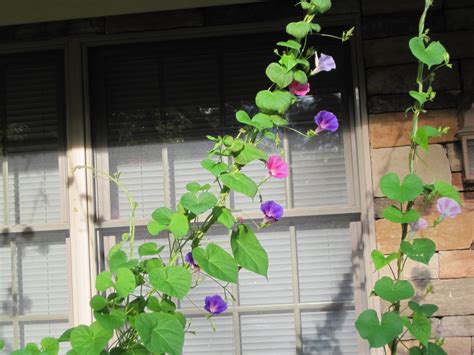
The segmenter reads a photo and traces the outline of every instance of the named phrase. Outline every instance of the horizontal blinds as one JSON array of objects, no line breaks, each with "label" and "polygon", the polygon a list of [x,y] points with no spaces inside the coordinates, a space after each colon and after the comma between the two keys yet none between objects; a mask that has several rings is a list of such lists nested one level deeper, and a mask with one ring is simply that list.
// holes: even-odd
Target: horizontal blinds
[{"label": "horizontal blinds", "polygon": [[301,316],[302,330],[302,336],[303,354],[308,355],[323,355],[342,354],[347,355],[354,354],[358,354],[356,336],[354,324],[355,320],[355,311],[342,309],[338,311],[328,312],[303,312]]},{"label": "horizontal blinds", "polygon": [[[0,305],[2,305],[2,315],[11,315],[13,311],[13,301],[11,292],[12,272],[11,249],[10,245],[9,238],[3,238],[2,242],[0,246]],[[0,340],[1,338],[1,332],[0,334]]]},{"label": "horizontal blinds", "polygon": [[[20,338],[22,346],[26,345],[27,343],[32,342],[39,344],[44,337],[53,337],[57,338],[71,326],[67,322],[61,321],[52,321],[48,322],[27,322],[21,323],[20,330]],[[66,354],[70,347],[70,344],[66,343],[60,343],[60,349],[59,354]]]},{"label": "horizontal blinds", "polygon": [[[232,317],[226,316],[213,317],[212,321],[205,318],[188,318],[191,324],[189,331],[186,335],[184,346],[183,355],[228,355],[234,353],[233,328]],[[215,326],[216,330],[213,330],[213,323]]]},{"label": "horizontal blinds", "polygon": [[295,332],[294,317],[293,313],[286,313],[284,314],[267,314],[245,315],[241,315],[242,353],[246,355],[296,355],[296,337]]},{"label": "horizontal blinds", "polygon": [[62,63],[56,56],[40,56],[34,60],[13,60],[4,66],[4,112],[5,116],[4,130],[4,142],[8,165],[8,201],[10,219],[9,224],[31,223],[48,223],[61,221],[60,185],[58,159],[58,149],[62,144],[60,138],[62,134],[61,121],[64,115],[62,97],[63,85],[60,81],[62,77]]},{"label": "horizontal blinds", "polygon": [[0,322],[0,339],[1,339],[5,342],[5,346],[3,350],[4,351],[0,351],[0,354],[5,355],[9,354],[14,350],[13,347],[13,324],[11,323],[4,322]]}]

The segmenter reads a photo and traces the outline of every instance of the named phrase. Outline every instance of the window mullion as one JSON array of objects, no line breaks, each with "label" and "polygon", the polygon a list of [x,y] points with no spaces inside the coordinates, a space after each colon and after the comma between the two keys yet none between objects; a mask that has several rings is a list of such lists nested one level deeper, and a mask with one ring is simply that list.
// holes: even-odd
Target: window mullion
[{"label": "window mullion", "polygon": [[13,345],[14,349],[18,349],[20,346],[18,312],[19,314],[18,293],[18,286],[17,251],[17,247],[16,240],[13,236],[10,241],[11,257],[11,288],[13,324]]}]

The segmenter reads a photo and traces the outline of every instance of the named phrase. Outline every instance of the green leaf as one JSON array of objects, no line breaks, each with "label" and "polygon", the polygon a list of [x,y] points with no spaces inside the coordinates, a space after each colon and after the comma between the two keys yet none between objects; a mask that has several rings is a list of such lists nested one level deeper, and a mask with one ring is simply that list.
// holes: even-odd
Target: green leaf
[{"label": "green leaf", "polygon": [[270,117],[274,125],[278,127],[283,126],[287,126],[289,124],[288,120],[284,119],[277,115],[271,115]]},{"label": "green leaf", "polygon": [[383,253],[378,250],[373,250],[371,254],[371,257],[377,271],[388,265],[393,261],[397,259],[399,255],[399,253],[398,252],[394,252],[385,257]]},{"label": "green leaf", "polygon": [[268,90],[262,90],[257,93],[255,101],[256,101],[256,104],[260,109],[271,112],[276,112],[280,114],[284,114],[290,106],[293,100],[293,96],[289,92],[285,91],[278,91],[272,92]]},{"label": "green leaf", "polygon": [[94,317],[99,324],[104,328],[112,331],[121,327],[125,324],[126,318],[124,311],[116,309],[112,309],[109,314],[102,313],[98,312],[94,312]]},{"label": "green leaf", "polygon": [[24,350],[20,350],[20,352],[23,351],[25,351],[25,354],[40,354],[41,352],[37,344],[33,343],[29,342],[31,343],[27,343]]},{"label": "green leaf", "polygon": [[419,212],[415,210],[410,210],[406,212],[402,212],[397,208],[393,206],[389,206],[384,209],[383,214],[384,218],[392,222],[397,223],[403,224],[406,223],[414,223],[418,221],[420,217]]},{"label": "green leaf", "polygon": [[307,76],[305,72],[301,70],[297,70],[294,74],[294,79],[298,82],[302,84],[304,84],[308,82]]},{"label": "green leaf", "polygon": [[286,87],[292,82],[293,78],[293,74],[291,71],[289,72],[284,68],[277,63],[272,63],[267,66],[267,67],[265,72],[267,76],[272,82],[276,84],[282,89]]},{"label": "green leaf", "polygon": [[151,271],[151,270],[163,267],[163,263],[160,259],[156,258],[152,258],[154,259],[149,259],[145,261],[144,265],[147,272],[148,273],[152,272]]},{"label": "green leaf", "polygon": [[436,247],[435,243],[431,240],[426,238],[421,238],[417,239],[413,239],[413,243],[406,241],[402,241],[400,246],[400,250],[404,253],[412,260],[420,262],[427,265],[429,264],[430,260],[435,253]]},{"label": "green leaf", "polygon": [[226,228],[231,229],[235,223],[235,219],[230,210],[224,207],[215,207],[213,213],[214,214],[218,216],[217,222],[225,226]]},{"label": "green leaf", "polygon": [[292,52],[289,54],[283,54],[278,62],[282,65],[289,71],[293,69],[298,63],[297,59]]},{"label": "green leaf", "polygon": [[184,342],[184,330],[180,322],[172,315],[167,313],[160,312],[158,313],[143,313],[138,316],[135,323],[135,327],[143,343],[147,349],[153,353],[161,354],[162,353],[169,353],[173,355],[181,355]]},{"label": "green leaf", "polygon": [[402,300],[411,298],[415,295],[415,291],[413,287],[409,281],[403,280],[397,281],[395,282],[389,277],[386,276],[381,278],[375,283],[374,292],[381,298],[392,303]]},{"label": "green leaf", "polygon": [[268,159],[268,155],[265,152],[258,148],[253,144],[249,143],[245,143],[244,149],[235,157],[235,162],[238,164],[242,165],[246,165],[251,162],[255,160],[260,160],[265,161]]},{"label": "green leaf", "polygon": [[216,177],[227,171],[227,165],[221,162],[216,162],[212,160],[208,159],[201,161],[201,166],[205,169],[209,171],[210,173]]},{"label": "green leaf", "polygon": [[106,346],[113,335],[112,331],[101,327],[96,321],[89,326],[81,325],[75,328],[71,333],[70,339],[73,350],[79,354],[95,355],[99,355],[103,350]]},{"label": "green leaf", "polygon": [[442,135],[442,132],[438,129],[434,127],[430,126],[423,126],[419,128],[418,129],[415,135],[414,140],[423,150],[428,151],[429,149],[429,139],[433,137],[438,137]]},{"label": "green leaf", "polygon": [[110,271],[105,271],[100,273],[100,274],[96,276],[96,289],[101,292],[105,291],[109,288],[113,286],[112,275]]},{"label": "green leaf", "polygon": [[150,284],[157,290],[171,296],[181,299],[186,296],[190,289],[191,288],[192,278],[191,274],[188,269],[182,266],[168,266],[161,268],[152,270],[149,276]]},{"label": "green leaf", "polygon": [[290,40],[283,42],[284,41],[277,42],[277,45],[282,47],[291,48],[289,49],[294,49],[297,51],[299,51],[301,48],[301,44],[296,41],[292,40]]},{"label": "green leaf", "polygon": [[410,92],[409,90],[409,95],[414,99],[422,106],[428,100],[430,96],[426,93],[424,92],[420,92],[412,90]]},{"label": "green leaf", "polygon": [[428,342],[428,347],[422,346],[421,347],[421,348],[417,347],[413,347],[409,349],[409,355],[447,355],[446,351],[438,345],[430,342],[429,344]]},{"label": "green leaf", "polygon": [[273,127],[273,122],[271,118],[271,116],[261,113],[257,113],[252,119],[252,125],[258,129],[260,130],[269,129]]},{"label": "green leaf", "polygon": [[189,222],[186,216],[180,213],[174,213],[171,218],[170,224],[169,224],[168,228],[173,234],[177,239],[184,238],[182,237],[186,236],[189,230]]},{"label": "green leaf", "polygon": [[243,194],[249,197],[253,198],[256,194],[258,189],[257,185],[254,181],[244,174],[239,172],[233,173],[226,173],[221,175],[220,178],[223,184],[229,188],[235,191]]},{"label": "green leaf", "polygon": [[147,256],[159,254],[164,248],[164,246],[162,246],[158,248],[158,245],[154,242],[148,242],[141,244],[138,249],[139,255],[143,257],[143,256]]},{"label": "green leaf", "polygon": [[238,277],[238,267],[237,263],[231,255],[227,253],[224,249],[213,243],[209,243],[205,249],[199,247],[194,249],[192,253],[194,259],[203,271],[212,276],[224,281],[235,283],[237,283]]},{"label": "green leaf", "polygon": [[62,333],[60,337],[58,338],[58,342],[69,342],[71,334],[74,329],[75,328],[70,328],[68,329]]},{"label": "green leaf", "polygon": [[381,191],[389,198],[396,201],[401,202],[406,202],[414,200],[415,198],[423,192],[423,183],[421,179],[414,174],[409,174],[404,178],[402,183],[400,183],[400,180],[397,174],[393,173],[385,174],[381,179],[380,184]]},{"label": "green leaf", "polygon": [[92,309],[95,310],[100,310],[107,306],[107,301],[104,296],[98,295],[96,295],[92,297],[89,303]]},{"label": "green leaf", "polygon": [[319,32],[321,31],[321,26],[319,24],[315,23],[311,23],[311,25],[310,23],[312,31]]},{"label": "green leaf", "polygon": [[133,272],[126,268],[120,268],[117,270],[116,277],[115,288],[120,298],[124,298],[134,291],[136,287],[136,281]]},{"label": "green leaf", "polygon": [[248,114],[244,111],[241,110],[236,112],[236,117],[237,121],[245,125],[251,125],[252,123],[250,118]]},{"label": "green leaf", "polygon": [[190,192],[197,192],[201,190],[201,185],[199,183],[195,182],[191,182],[186,184],[186,190],[188,190]]},{"label": "green leaf", "polygon": [[393,312],[387,312],[383,314],[380,322],[375,310],[369,309],[361,313],[355,323],[357,331],[362,338],[367,340],[371,348],[378,348],[390,343],[399,335],[403,332],[403,325],[402,320],[399,315]]},{"label": "green leaf", "polygon": [[267,277],[268,271],[268,256],[265,250],[261,245],[254,233],[249,227],[241,223],[236,230],[232,232],[231,239],[231,245],[234,258],[242,267],[265,277]]},{"label": "green leaf", "polygon": [[289,23],[286,27],[286,32],[296,38],[300,39],[306,37],[307,35],[311,30],[311,26],[309,23],[302,21],[298,21],[300,22],[293,22]]},{"label": "green leaf", "polygon": [[459,192],[457,191],[455,187],[448,183],[443,181],[436,181],[434,184],[434,192],[441,196],[450,198],[454,200],[460,205],[461,205],[461,200]]},{"label": "green leaf", "polygon": [[162,208],[155,209],[152,214],[152,218],[157,222],[162,225],[168,225],[170,222],[173,213],[170,209],[165,207],[160,207]]},{"label": "green leaf", "polygon": [[409,42],[409,47],[412,53],[418,60],[427,65],[429,70],[433,65],[438,65],[444,62],[449,63],[449,55],[443,45],[438,41],[431,42],[426,48],[423,38],[417,37],[413,37]]},{"label": "green leaf", "polygon": [[180,202],[184,208],[190,211],[197,216],[214,207],[217,202],[217,198],[212,193],[206,192],[201,193],[198,197],[195,193],[189,192],[181,196]]},{"label": "green leaf", "polygon": [[5,342],[2,340],[0,340],[0,350],[4,350],[3,349],[5,346]]},{"label": "green leaf", "polygon": [[53,355],[54,354],[58,354],[59,350],[59,343],[57,339],[50,337],[46,337],[41,340],[42,353],[45,354]]},{"label": "green leaf", "polygon": [[438,308],[438,306],[433,304],[425,304],[421,305],[414,301],[408,301],[408,306],[412,311],[417,312],[423,314],[428,317],[430,317],[435,313],[437,312]]},{"label": "green leaf", "polygon": [[121,267],[122,267],[127,264],[128,259],[126,253],[121,250],[117,250],[112,253],[109,254],[109,267],[112,273],[114,273]]},{"label": "green leaf", "polygon": [[331,0],[311,0],[311,3],[315,5],[316,6],[318,11],[322,14],[328,11],[331,7]]},{"label": "green leaf", "polygon": [[167,229],[167,226],[160,223],[154,220],[151,220],[147,225],[147,230],[150,235],[155,236],[156,236],[163,231]]},{"label": "green leaf", "polygon": [[425,316],[425,315],[421,313],[415,312],[412,317],[412,321],[407,317],[402,317],[403,322],[405,326],[414,337],[418,340],[425,346],[428,346],[428,341],[430,337],[431,333],[431,323],[430,319]]}]

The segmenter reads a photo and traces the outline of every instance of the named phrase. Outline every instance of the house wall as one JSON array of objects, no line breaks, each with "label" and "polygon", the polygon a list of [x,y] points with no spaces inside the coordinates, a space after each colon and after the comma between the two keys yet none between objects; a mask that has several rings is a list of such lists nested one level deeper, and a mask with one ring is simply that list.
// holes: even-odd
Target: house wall
[{"label": "house wall", "polygon": [[[437,246],[437,251],[429,266],[423,267],[408,264],[405,276],[415,280],[419,292],[430,282],[435,290],[422,302],[437,303],[440,307],[434,322],[433,335],[446,337],[446,348],[449,354],[471,354],[474,348],[474,187],[462,183],[460,146],[455,136],[459,128],[457,112],[458,97],[461,91],[474,88],[474,2],[469,0],[435,0],[435,9],[429,13],[428,26],[433,39],[440,39],[452,55],[453,70],[444,69],[437,74],[434,86],[437,93],[436,101],[428,107],[429,111],[421,120],[421,125],[450,126],[450,133],[431,144],[429,156],[423,158],[429,165],[418,162],[416,173],[431,182],[434,178],[452,182],[461,192],[463,203],[463,213],[454,220],[446,220],[434,230],[426,231],[424,235],[433,238]],[[417,22],[423,1],[397,1],[361,0],[363,49],[367,87],[372,169],[374,186],[378,185],[381,176],[390,171],[397,172],[401,175],[408,173],[407,155],[409,139],[410,118],[404,118],[404,111],[411,103],[406,91],[415,88],[416,66],[407,46],[409,38],[417,33]],[[377,244],[383,252],[388,253],[398,248],[400,233],[399,226],[382,219],[383,208],[390,203],[377,187],[374,192]],[[429,206],[423,213],[433,220]]]}]

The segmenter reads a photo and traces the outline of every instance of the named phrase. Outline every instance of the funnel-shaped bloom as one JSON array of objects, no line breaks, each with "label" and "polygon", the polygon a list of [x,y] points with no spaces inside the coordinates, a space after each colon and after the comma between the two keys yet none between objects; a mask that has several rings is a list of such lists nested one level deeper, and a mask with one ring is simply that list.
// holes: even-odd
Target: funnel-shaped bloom
[{"label": "funnel-shaped bloom", "polygon": [[281,156],[277,155],[273,155],[268,158],[268,159],[266,163],[266,167],[269,175],[276,178],[281,179],[285,179],[288,175],[288,166]]},{"label": "funnel-shaped bloom", "polygon": [[270,224],[274,222],[279,221],[282,217],[284,212],[284,208],[280,205],[274,201],[270,200],[261,204],[260,209],[264,215],[264,224]]},{"label": "funnel-shaped bloom", "polygon": [[296,81],[296,80],[292,80],[294,81],[289,85],[289,91],[293,94],[297,96],[305,96],[310,90],[310,84],[308,83],[302,84]]},{"label": "funnel-shaped bloom", "polygon": [[332,112],[322,110],[315,117],[315,122],[317,125],[316,134],[319,134],[320,132],[327,131],[334,132],[339,128],[339,124],[337,118]]},{"label": "funnel-shaped bloom", "polygon": [[311,73],[311,75],[314,75],[320,72],[325,71],[327,72],[336,69],[336,64],[332,56],[321,53],[320,57],[318,59],[317,53],[315,53],[315,68]]},{"label": "funnel-shaped bloom", "polygon": [[441,219],[448,217],[452,219],[456,217],[457,215],[461,213],[461,209],[458,203],[454,200],[446,197],[443,197],[438,199],[437,204],[437,209],[438,211],[441,215]]},{"label": "funnel-shaped bloom", "polygon": [[194,268],[199,268],[198,264],[195,261],[193,257],[192,252],[188,252],[185,256],[185,262],[187,263]]},{"label": "funnel-shaped bloom", "polygon": [[417,222],[409,224],[412,230],[413,231],[417,231],[426,229],[428,227],[428,223],[424,218],[420,217]]},{"label": "funnel-shaped bloom", "polygon": [[214,295],[212,296],[208,296],[205,298],[205,302],[204,309],[208,312],[214,315],[217,315],[222,313],[226,311],[228,306],[226,302],[218,295]]}]

